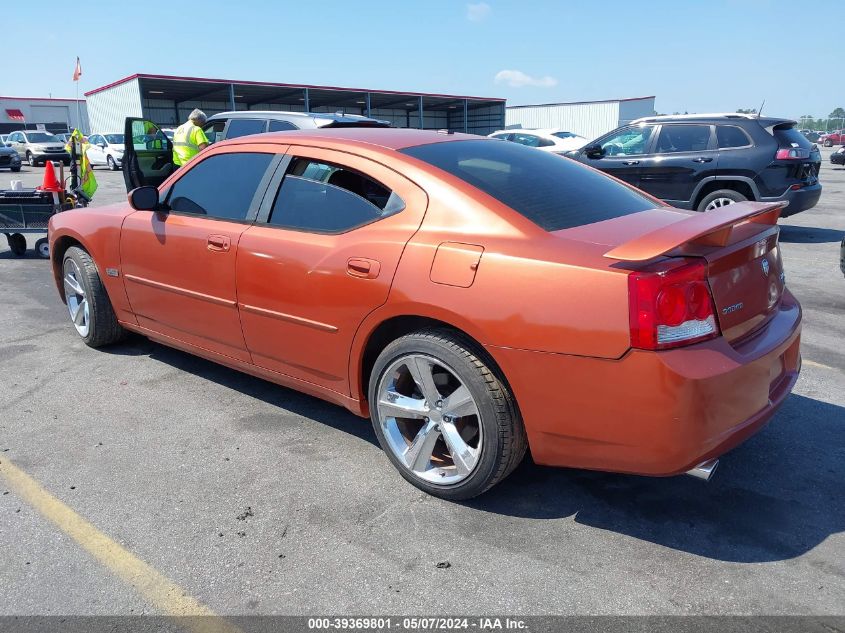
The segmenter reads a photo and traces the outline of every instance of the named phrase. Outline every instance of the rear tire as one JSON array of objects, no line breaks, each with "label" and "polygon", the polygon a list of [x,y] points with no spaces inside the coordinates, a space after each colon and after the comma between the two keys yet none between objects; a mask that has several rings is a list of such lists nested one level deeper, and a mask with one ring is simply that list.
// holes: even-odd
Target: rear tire
[{"label": "rear tire", "polygon": [[485,353],[459,333],[445,329],[426,329],[406,335],[390,343],[378,356],[370,378],[369,397],[372,423],[381,447],[404,478],[418,488],[434,496],[452,500],[465,500],[481,494],[510,474],[524,458],[527,446],[526,433],[515,402],[506,384],[497,375]]},{"label": "rear tire", "polygon": [[100,278],[97,268],[89,254],[80,247],[71,247],[65,252],[62,271],[65,297],[72,323],[80,336],[87,345],[95,348],[117,342],[125,338],[126,332],[118,322],[108,296]]},{"label": "rear tire", "polygon": [[833,145],[832,141],[828,140],[824,140],[823,145],[826,147],[832,147]]},{"label": "rear tire", "polygon": [[747,201],[748,198],[734,190],[728,189],[713,191],[703,198],[697,207],[697,211],[701,212],[714,210],[719,208],[736,202]]},{"label": "rear tire", "polygon": [[15,166],[17,167],[12,167],[11,170],[13,172],[20,172],[21,170],[21,166]]},{"label": "rear tire", "polygon": [[21,233],[15,233],[7,236],[8,245],[13,255],[17,257],[25,256],[27,244],[26,239]]}]

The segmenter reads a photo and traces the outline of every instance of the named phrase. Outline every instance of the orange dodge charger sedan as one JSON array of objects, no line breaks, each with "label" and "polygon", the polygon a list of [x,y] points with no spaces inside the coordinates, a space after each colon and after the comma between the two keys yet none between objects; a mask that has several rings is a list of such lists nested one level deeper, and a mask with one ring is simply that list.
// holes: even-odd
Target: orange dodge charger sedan
[{"label": "orange dodge charger sedan", "polygon": [[509,474],[529,450],[539,464],[661,476],[689,473],[708,479],[719,456],[762,428],[791,391],[800,370],[800,305],[785,287],[778,241],[779,204],[741,202],[706,213],[677,210],[615,179],[572,160],[499,140],[434,131],[348,128],[263,134],[212,144],[186,167],[170,174],[167,142],[137,138],[126,168],[130,203],[62,212],[50,220],[49,235],[55,281],[78,334],[93,348],[115,342],[129,331],[343,406],[371,420],[379,442],[402,476],[423,491],[449,499],[465,499],[484,492]]}]

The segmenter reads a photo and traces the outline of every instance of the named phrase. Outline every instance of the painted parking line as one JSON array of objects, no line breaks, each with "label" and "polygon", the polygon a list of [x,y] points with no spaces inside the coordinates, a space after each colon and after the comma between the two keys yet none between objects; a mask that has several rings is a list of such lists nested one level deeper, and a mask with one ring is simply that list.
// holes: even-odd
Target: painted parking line
[{"label": "painted parking line", "polygon": [[810,360],[806,359],[802,359],[802,364],[814,367],[820,368],[837,371],[837,368],[820,363]]},{"label": "painted parking line", "polygon": [[204,616],[200,618],[186,618],[179,623],[186,628],[196,631],[219,633],[241,633],[239,629],[191,596],[183,589],[105,534],[64,503],[50,494],[38,483],[4,456],[0,462],[0,474],[12,491],[76,542],[110,571],[135,589],[153,606],[163,614],[171,616]]}]

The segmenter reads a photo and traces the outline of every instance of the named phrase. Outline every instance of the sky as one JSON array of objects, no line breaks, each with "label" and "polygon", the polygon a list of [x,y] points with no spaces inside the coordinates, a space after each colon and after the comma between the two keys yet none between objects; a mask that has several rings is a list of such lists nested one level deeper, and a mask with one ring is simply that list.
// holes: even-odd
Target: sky
[{"label": "sky", "polygon": [[[608,99],[655,95],[657,112],[719,112],[758,107],[765,100],[764,114],[797,118],[805,114],[824,118],[836,107],[845,107],[842,68],[841,38],[818,34],[825,19],[843,20],[843,0],[639,0],[633,3],[614,0],[490,0],[466,2],[456,0],[274,1],[122,2],[38,0],[34,2],[6,2],[2,11],[4,32],[18,34],[25,53],[4,59],[0,80],[0,95],[74,97],[76,88],[72,76],[77,54],[81,59],[80,94],[137,72],[145,73],[427,92],[506,98],[509,105]],[[79,18],[67,16],[70,5],[85,8]],[[79,23],[79,36],[73,37],[71,27]]]}]

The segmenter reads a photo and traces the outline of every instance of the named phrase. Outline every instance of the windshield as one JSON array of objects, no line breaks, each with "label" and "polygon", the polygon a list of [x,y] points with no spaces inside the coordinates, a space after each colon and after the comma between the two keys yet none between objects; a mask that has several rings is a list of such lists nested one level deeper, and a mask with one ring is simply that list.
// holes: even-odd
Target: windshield
[{"label": "windshield", "polygon": [[109,134],[104,136],[109,144],[124,144],[124,134]]},{"label": "windshield", "polygon": [[43,132],[27,132],[26,136],[29,142],[33,143],[56,142],[61,142],[61,140],[52,134]]},{"label": "windshield", "polygon": [[632,188],[570,159],[517,144],[482,140],[471,140],[434,143],[407,148],[399,151],[437,167],[461,179],[500,201],[547,231],[554,231],[615,218],[654,208],[655,203]]}]

